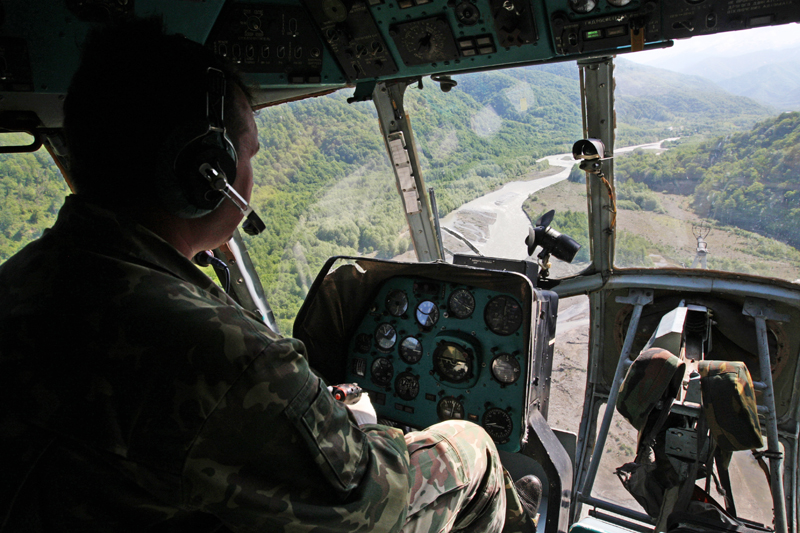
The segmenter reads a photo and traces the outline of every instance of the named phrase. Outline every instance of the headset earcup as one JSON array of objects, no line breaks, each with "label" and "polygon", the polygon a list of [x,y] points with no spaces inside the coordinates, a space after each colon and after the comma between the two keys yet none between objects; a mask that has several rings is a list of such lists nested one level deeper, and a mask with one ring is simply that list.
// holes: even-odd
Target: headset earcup
[{"label": "headset earcup", "polygon": [[212,189],[209,183],[198,170],[203,164],[208,163],[221,169],[227,178],[228,183],[232,185],[236,177],[236,154],[230,141],[222,134],[215,132],[211,132],[189,143],[176,157],[174,168],[179,187],[189,205],[195,207],[199,211],[209,212],[217,208],[224,198],[221,193]]},{"label": "headset earcup", "polygon": [[[208,124],[203,122],[205,133],[198,135],[173,135],[165,148],[166,155],[163,168],[172,169],[161,181],[159,195],[162,205],[172,213],[182,218],[196,218],[209,213],[218,207],[225,197],[221,193],[212,189],[199,170],[205,162],[218,167],[225,173],[228,183],[232,185],[236,177],[237,157],[235,149],[226,134],[214,131],[208,131]],[[186,142],[187,137],[192,140]]]}]

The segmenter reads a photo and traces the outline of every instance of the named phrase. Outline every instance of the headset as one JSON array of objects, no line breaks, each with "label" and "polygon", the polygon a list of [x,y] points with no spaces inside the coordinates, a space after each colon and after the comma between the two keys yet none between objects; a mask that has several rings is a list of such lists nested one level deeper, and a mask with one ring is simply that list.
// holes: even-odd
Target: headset
[{"label": "headset", "polygon": [[247,217],[242,229],[249,235],[257,235],[265,229],[265,225],[245,199],[231,185],[235,182],[238,159],[236,151],[226,132],[224,124],[224,102],[226,90],[225,74],[219,69],[208,66],[206,76],[206,102],[205,119],[181,129],[181,135],[174,135],[166,144],[167,153],[177,153],[171,165],[171,174],[161,181],[161,198],[166,207],[181,218],[198,218],[214,210],[227,198]]}]

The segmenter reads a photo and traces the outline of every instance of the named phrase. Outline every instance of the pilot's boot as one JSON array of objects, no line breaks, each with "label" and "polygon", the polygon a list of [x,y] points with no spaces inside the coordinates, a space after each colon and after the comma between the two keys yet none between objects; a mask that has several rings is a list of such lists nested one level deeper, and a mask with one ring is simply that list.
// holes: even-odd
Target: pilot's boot
[{"label": "pilot's boot", "polygon": [[542,494],[542,484],[538,477],[532,475],[528,475],[517,480],[514,484],[522,505],[526,513],[534,524],[538,524],[538,509],[541,502]]}]

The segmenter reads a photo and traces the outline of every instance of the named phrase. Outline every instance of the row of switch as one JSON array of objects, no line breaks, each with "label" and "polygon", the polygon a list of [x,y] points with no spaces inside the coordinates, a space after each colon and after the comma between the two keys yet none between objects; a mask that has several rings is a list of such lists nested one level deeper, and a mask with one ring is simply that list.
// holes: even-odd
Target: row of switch
[{"label": "row of switch", "polygon": [[[291,49],[285,46],[277,46],[275,49],[275,56],[279,59],[290,59]],[[256,59],[256,46],[252,44],[244,45],[244,59],[252,60]],[[231,46],[230,57],[235,60],[242,60],[242,47],[238,43]],[[260,59],[270,59],[271,51],[270,45],[262,45],[260,51]],[[220,43],[217,48],[218,53],[224,57],[228,57],[229,51],[226,43]],[[309,54],[312,59],[317,59],[321,57],[321,50],[316,47],[311,49]],[[301,59],[303,56],[303,47],[299,46],[294,49],[294,59]]]},{"label": "row of switch", "polygon": [[483,35],[485,36],[465,37],[458,39],[458,46],[462,57],[469,57],[479,55],[483,55],[495,53],[496,49],[491,35]]}]

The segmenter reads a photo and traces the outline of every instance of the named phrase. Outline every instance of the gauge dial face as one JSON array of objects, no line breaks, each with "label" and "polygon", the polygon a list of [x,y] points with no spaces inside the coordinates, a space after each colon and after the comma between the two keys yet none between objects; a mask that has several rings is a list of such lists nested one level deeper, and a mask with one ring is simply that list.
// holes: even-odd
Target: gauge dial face
[{"label": "gauge dial face", "polygon": [[415,337],[409,336],[404,339],[401,344],[399,349],[399,353],[402,360],[409,364],[415,364],[421,360],[423,353],[422,343]]},{"label": "gauge dial face", "polygon": [[523,319],[523,313],[521,307],[513,297],[502,295],[494,298],[488,303],[485,309],[484,314],[485,323],[493,333],[500,335],[507,336],[512,334],[518,330],[522,323]]},{"label": "gauge dial face", "polygon": [[595,8],[597,3],[596,0],[570,0],[569,3],[572,10],[577,13],[583,14],[591,12]]},{"label": "gauge dial face", "polygon": [[326,16],[331,20],[335,22],[344,22],[347,18],[348,11],[344,4],[339,0],[324,0],[322,3],[322,9]]},{"label": "gauge dial face", "polygon": [[458,289],[451,294],[448,300],[448,308],[452,316],[463,319],[468,317],[475,311],[475,298],[469,290],[465,289]]},{"label": "gauge dial face", "polygon": [[433,302],[429,300],[425,300],[418,305],[416,309],[416,319],[420,325],[426,328],[431,328],[436,324],[439,318],[439,311],[437,305]]},{"label": "gauge dial face", "polygon": [[441,399],[437,406],[437,414],[440,420],[459,419],[464,419],[464,415],[465,413],[463,404],[455,397],[450,396]]},{"label": "gauge dial face", "polygon": [[387,358],[381,357],[374,360],[371,367],[371,377],[374,384],[385,387],[390,385],[394,371],[392,362]]},{"label": "gauge dial face", "polygon": [[386,304],[386,308],[390,315],[397,317],[401,317],[408,310],[408,299],[406,293],[402,290],[397,289],[392,291],[387,295]]},{"label": "gauge dial face", "polygon": [[395,36],[394,38],[401,56],[407,65],[416,65],[450,59],[456,59],[458,55],[450,27],[446,19],[437,17],[398,24],[391,28]]},{"label": "gauge dial face", "polygon": [[609,4],[610,4],[616,7],[623,7],[627,5],[632,1],[630,0],[607,0]]},{"label": "gauge dial face", "polygon": [[388,351],[392,349],[396,343],[397,339],[397,333],[395,329],[391,324],[385,323],[379,325],[374,335],[378,348],[383,351]]},{"label": "gauge dial face", "polygon": [[372,346],[372,341],[371,336],[365,333],[361,333],[356,338],[356,342],[355,346],[357,351],[361,353],[368,353]]},{"label": "gauge dial face", "polygon": [[434,368],[443,380],[454,383],[458,383],[468,380],[472,375],[472,368],[473,358],[472,353],[463,347],[453,343],[442,342],[434,352],[433,357]]},{"label": "gauge dial face", "polygon": [[508,441],[513,429],[513,422],[510,416],[505,410],[495,407],[487,410],[483,416],[482,425],[487,432],[497,444],[504,444]]},{"label": "gauge dial face", "polygon": [[517,381],[517,380],[521,374],[521,366],[518,360],[512,355],[504,353],[499,355],[492,361],[491,370],[493,377],[502,384],[511,384]]},{"label": "gauge dial face", "polygon": [[406,401],[414,400],[417,396],[420,389],[418,378],[409,372],[404,372],[399,374],[395,382],[395,392],[397,396]]}]

